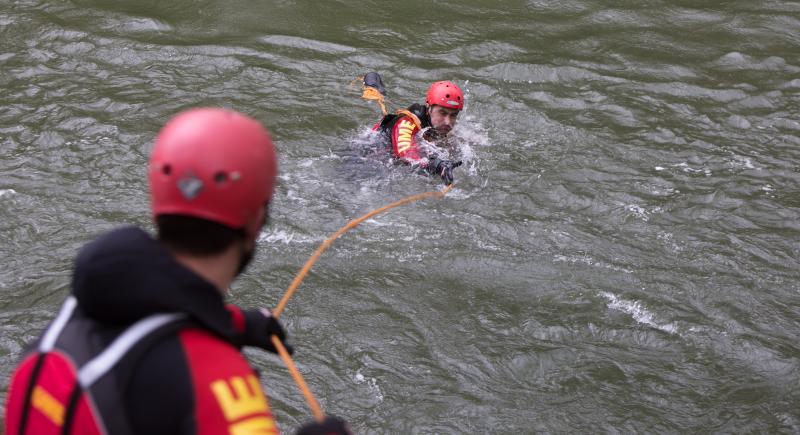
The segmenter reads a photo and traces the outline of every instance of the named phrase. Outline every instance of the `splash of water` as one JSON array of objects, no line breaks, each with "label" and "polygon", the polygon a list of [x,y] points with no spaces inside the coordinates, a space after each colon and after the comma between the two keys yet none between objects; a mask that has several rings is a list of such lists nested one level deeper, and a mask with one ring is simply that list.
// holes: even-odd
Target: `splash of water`
[{"label": "splash of water", "polygon": [[639,323],[644,324],[659,330],[672,334],[677,333],[677,327],[674,323],[662,324],[657,322],[655,314],[648,310],[644,306],[640,301],[632,301],[620,298],[612,293],[608,292],[602,292],[599,294],[609,301],[608,307],[612,309],[617,309],[631,315],[633,319]]}]

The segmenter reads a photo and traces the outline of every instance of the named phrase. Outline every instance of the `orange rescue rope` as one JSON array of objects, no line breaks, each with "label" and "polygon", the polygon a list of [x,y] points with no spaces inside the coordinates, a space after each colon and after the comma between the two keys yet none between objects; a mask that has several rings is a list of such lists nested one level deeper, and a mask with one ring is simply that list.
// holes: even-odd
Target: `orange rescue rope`
[{"label": "orange rescue rope", "polygon": [[378,90],[372,87],[364,86],[361,99],[362,98],[366,100],[376,100],[385,116],[387,114],[387,110],[384,103],[384,96],[380,94]]},{"label": "orange rescue rope", "polygon": [[[277,319],[284,309],[300,284],[322,253],[330,247],[334,240],[349,230],[357,226],[364,221],[380,213],[396,207],[429,197],[444,197],[453,186],[449,185],[440,191],[431,191],[406,197],[398,201],[371,211],[360,217],[349,222],[324,241],[306,262],[294,279],[271,314]],[[323,411],[311,392],[287,351],[276,335],[272,335],[271,340],[280,356],[308,403],[316,421],[321,422],[325,419]]]},{"label": "orange rescue rope", "polygon": [[388,114],[385,104],[385,97],[381,94],[379,90],[373,87],[369,86],[363,84],[364,76],[359,76],[354,79],[350,84],[351,88],[357,81],[362,81],[362,94],[361,98],[365,100],[372,100],[376,101],[379,105],[384,116]]}]

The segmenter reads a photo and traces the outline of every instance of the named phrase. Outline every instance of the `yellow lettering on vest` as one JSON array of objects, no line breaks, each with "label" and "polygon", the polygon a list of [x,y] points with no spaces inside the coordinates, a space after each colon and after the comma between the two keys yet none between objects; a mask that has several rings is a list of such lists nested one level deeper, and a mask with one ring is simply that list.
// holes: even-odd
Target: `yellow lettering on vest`
[{"label": "yellow lettering on vest", "polygon": [[402,135],[411,135],[413,132],[413,127],[408,127],[400,126],[398,129],[398,133]]},{"label": "yellow lettering on vest", "polygon": [[33,391],[31,401],[32,406],[39,411],[55,424],[60,427],[63,425],[65,412],[64,405],[44,389],[37,385]]},{"label": "yellow lettering on vest", "polygon": [[253,375],[249,375],[246,379],[241,377],[233,377],[227,380],[218,380],[211,383],[211,388],[220,406],[227,421],[231,422],[245,416],[269,411],[267,403],[257,378]]},{"label": "yellow lettering on vest", "polygon": [[276,426],[273,420],[266,417],[253,417],[230,426],[230,435],[258,435],[273,434],[277,433]]},{"label": "yellow lettering on vest", "polygon": [[414,130],[415,125],[411,122],[404,119],[400,121],[398,128],[398,132],[397,149],[398,153],[402,153],[411,147],[412,139],[412,134]]},{"label": "yellow lettering on vest", "polygon": [[405,151],[411,147],[411,143],[410,138],[406,138],[400,137],[398,140],[398,148],[397,146],[398,153],[401,153]]}]

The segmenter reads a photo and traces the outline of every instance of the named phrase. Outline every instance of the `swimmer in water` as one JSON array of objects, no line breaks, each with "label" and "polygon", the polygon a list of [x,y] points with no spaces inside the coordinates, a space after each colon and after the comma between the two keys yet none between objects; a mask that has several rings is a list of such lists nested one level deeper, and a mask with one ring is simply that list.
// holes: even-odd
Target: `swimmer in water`
[{"label": "swimmer in water", "polygon": [[[427,151],[421,142],[421,138],[440,147],[446,146],[448,135],[457,122],[457,118],[464,106],[464,98],[462,90],[454,83],[449,81],[439,81],[432,84],[427,91],[425,104],[414,104],[395,113],[385,115],[383,119],[372,128],[381,134],[390,142],[393,155],[396,159],[404,163],[418,166],[430,174],[439,176],[447,186],[453,183],[453,169],[460,166],[463,162],[439,158],[438,153]],[[364,85],[378,90],[381,94],[385,94],[384,86],[378,73],[370,72],[364,78]]]}]

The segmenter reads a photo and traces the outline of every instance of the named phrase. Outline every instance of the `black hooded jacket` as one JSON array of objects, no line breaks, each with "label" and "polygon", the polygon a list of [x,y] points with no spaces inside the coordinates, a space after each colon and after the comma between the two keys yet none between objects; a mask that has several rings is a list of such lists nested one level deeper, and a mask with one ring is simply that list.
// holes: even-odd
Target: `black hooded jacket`
[{"label": "black hooded jacket", "polygon": [[[182,320],[136,349],[135,354],[128,354],[111,370],[114,388],[108,398],[96,397],[97,409],[103,408],[102,404],[115,403],[110,412],[99,410],[105,424],[114,423],[121,433],[156,434],[236,433],[247,428],[258,428],[259,433],[277,433],[277,427],[255,372],[240,352],[240,346],[253,344],[247,330],[255,310],[246,312],[224,304],[222,294],[211,284],[176,261],[162,245],[138,228],[128,227],[115,230],[86,245],[77,257],[72,286],[77,307],[66,324],[91,324],[90,335],[85,335],[67,326],[59,336],[60,349],[79,359],[83,348],[104,349],[133,323],[155,314],[173,313],[182,315]],[[71,426],[73,434],[90,432],[83,418],[77,418]],[[16,372],[10,390],[20,392],[32,381],[17,380]],[[28,421],[23,417],[14,420]]]},{"label": "black hooded jacket", "polygon": [[[129,227],[116,230],[102,236],[84,247],[77,257],[73,278],[72,289],[80,307],[88,317],[112,327],[128,325],[151,314],[166,312],[180,312],[189,314],[191,319],[227,341],[233,341],[234,335],[230,314],[225,308],[222,296],[215,287],[175,261],[165,248],[139,228]],[[193,414],[192,380],[186,369],[187,365],[176,337],[170,337],[155,345],[132,373],[125,400],[130,423],[135,433],[162,434],[191,434],[197,432]]]},{"label": "black hooded jacket", "polygon": [[71,288],[80,306],[86,315],[102,323],[115,324],[129,324],[154,313],[169,312],[180,312],[188,314],[194,321],[226,341],[235,342],[237,334],[232,325],[230,312],[226,308],[221,293],[211,284],[177,262],[163,246],[142,230],[134,227],[126,227],[111,232],[86,245],[78,254]]}]

